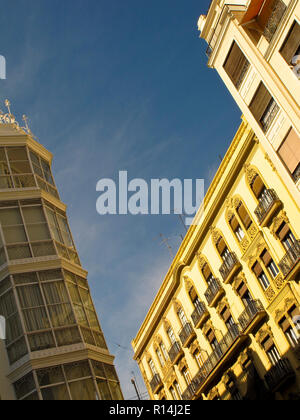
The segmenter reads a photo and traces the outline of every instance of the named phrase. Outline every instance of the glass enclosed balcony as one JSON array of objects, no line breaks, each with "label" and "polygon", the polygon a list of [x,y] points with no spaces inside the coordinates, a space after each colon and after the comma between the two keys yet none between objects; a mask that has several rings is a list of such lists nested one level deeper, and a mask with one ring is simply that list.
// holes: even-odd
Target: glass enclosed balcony
[{"label": "glass enclosed balcony", "polygon": [[241,266],[241,264],[238,259],[235,253],[230,253],[224,257],[224,262],[219,270],[225,284],[229,283],[237,272],[238,271],[240,270]]},{"label": "glass enclosed balcony", "polygon": [[300,242],[298,239],[291,247],[286,254],[279,264],[279,266],[281,270],[285,276],[289,275],[292,270],[296,267],[300,260]]},{"label": "glass enclosed balcony", "polygon": [[150,383],[150,385],[151,389],[154,394],[157,394],[159,391],[163,386],[163,384],[159,374],[155,374]]},{"label": "glass enclosed balcony", "polygon": [[191,342],[196,336],[196,334],[191,324],[189,323],[187,323],[180,332],[179,335],[183,347],[188,347]]},{"label": "glass enclosed balcony", "polygon": [[258,325],[261,320],[266,316],[266,313],[264,308],[262,304],[258,299],[257,301],[253,301],[249,302],[248,303],[245,309],[245,310],[239,318],[239,322],[241,326],[242,330],[244,334],[248,334],[252,332],[256,325]]},{"label": "glass enclosed balcony", "polygon": [[225,292],[219,280],[214,278],[215,279],[211,280],[208,288],[206,292],[205,291],[205,296],[209,305],[209,306],[213,307],[224,294]]},{"label": "glass enclosed balcony", "polygon": [[276,210],[281,206],[281,202],[278,197],[275,191],[270,189],[269,190],[265,190],[264,194],[262,196],[259,200],[259,204],[256,209],[255,213],[259,222],[262,227],[266,226],[273,216]]},{"label": "glass enclosed balcony", "polygon": [[265,380],[269,388],[272,393],[276,392],[282,388],[285,384],[292,382],[295,378],[295,373],[293,369],[289,360],[287,359],[281,359],[276,365],[272,367],[270,371],[265,375]]}]

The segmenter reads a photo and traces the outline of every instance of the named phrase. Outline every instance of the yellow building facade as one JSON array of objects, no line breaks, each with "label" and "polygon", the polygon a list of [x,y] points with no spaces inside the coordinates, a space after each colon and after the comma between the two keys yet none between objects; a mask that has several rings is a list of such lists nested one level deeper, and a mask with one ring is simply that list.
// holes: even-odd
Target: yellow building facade
[{"label": "yellow building facade", "polygon": [[300,399],[300,286],[300,234],[299,207],[296,200],[266,149],[264,144],[258,138],[244,117],[241,125],[206,195],[203,208],[199,210],[194,223],[190,228],[136,337],[132,343],[135,356],[152,400],[237,400]]},{"label": "yellow building facade", "polygon": [[6,340],[0,340],[0,400],[116,400],[123,399],[118,377],[114,367],[114,358],[109,351],[92,300],[87,280],[87,271],[82,267],[69,226],[66,214],[66,205],[61,201],[51,170],[53,155],[34,138],[28,127],[21,128],[9,110],[9,114],[0,114],[0,315],[6,318]]},{"label": "yellow building facade", "polygon": [[207,43],[208,66],[216,70],[220,76],[258,138],[263,145],[296,201],[300,206],[300,81],[300,0],[213,0],[206,15],[200,16],[198,26],[202,37]]}]

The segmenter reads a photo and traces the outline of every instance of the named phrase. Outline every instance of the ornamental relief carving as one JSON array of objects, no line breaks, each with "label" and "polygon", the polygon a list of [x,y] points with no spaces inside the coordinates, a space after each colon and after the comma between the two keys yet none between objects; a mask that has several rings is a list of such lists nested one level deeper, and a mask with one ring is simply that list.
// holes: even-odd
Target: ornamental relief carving
[{"label": "ornamental relief carving", "polygon": [[174,309],[177,314],[180,310],[182,310],[182,306],[180,302],[179,302],[177,298],[173,298],[172,300]]},{"label": "ornamental relief carving", "polygon": [[199,268],[200,266],[200,269],[201,271],[206,263],[206,259],[203,255],[199,253],[198,255],[197,253]]},{"label": "ornamental relief carving", "polygon": [[277,309],[275,313],[275,320],[277,324],[284,316],[285,315],[285,311],[283,310]]},{"label": "ornamental relief carving", "polygon": [[169,321],[165,318],[163,318],[163,325],[166,332],[171,328],[171,325]]},{"label": "ornamental relief carving", "polygon": [[219,316],[221,316],[222,311],[226,308],[229,308],[230,306],[227,298],[223,298],[218,304],[216,310]]},{"label": "ornamental relief carving", "polygon": [[275,285],[278,290],[280,290],[283,286],[285,282],[283,277],[280,273],[274,280]]},{"label": "ornamental relief carving", "polygon": [[190,345],[190,349],[189,349],[191,354],[194,354],[197,350],[200,351],[200,346],[198,340],[196,340]]},{"label": "ornamental relief carving", "polygon": [[262,344],[263,342],[268,336],[272,338],[273,340],[274,336],[274,335],[269,325],[267,324],[265,324],[257,333],[255,337],[256,340],[259,345],[263,348]]},{"label": "ornamental relief carving", "polygon": [[269,302],[273,302],[271,301],[275,298],[276,294],[272,286],[268,286],[270,287],[265,291],[265,294]]},{"label": "ornamental relief carving", "polygon": [[273,162],[267,153],[265,153],[265,157],[264,155],[266,161],[269,163],[271,167],[274,172],[277,172],[276,168],[273,163]]},{"label": "ornamental relief carving", "polygon": [[189,293],[194,286],[192,282],[189,278],[188,276],[184,276],[184,283],[187,294],[189,294]]},{"label": "ornamental relief carving", "polygon": [[285,301],[285,309],[287,313],[292,307],[292,306],[296,305],[294,306],[299,306],[299,302],[298,304],[295,299],[291,298],[287,298]]},{"label": "ornamental relief carving", "polygon": [[249,164],[245,164],[244,167],[244,169],[246,177],[247,182],[250,186],[252,183],[252,182],[257,175],[257,170],[254,168]]},{"label": "ornamental relief carving", "polygon": [[214,388],[209,392],[208,397],[209,400],[213,400],[217,398],[220,398],[220,395],[217,387]]},{"label": "ornamental relief carving", "polygon": [[178,365],[179,370],[182,371],[183,369],[188,367],[187,362],[185,358],[183,358]]}]

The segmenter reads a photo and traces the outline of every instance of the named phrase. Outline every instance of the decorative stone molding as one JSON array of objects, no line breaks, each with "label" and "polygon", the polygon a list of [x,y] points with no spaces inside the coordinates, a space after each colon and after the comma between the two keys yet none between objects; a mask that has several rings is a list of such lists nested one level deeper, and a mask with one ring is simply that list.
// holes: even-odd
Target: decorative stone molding
[{"label": "decorative stone molding", "polygon": [[269,163],[271,167],[274,172],[277,172],[276,168],[273,163],[273,162],[267,153],[265,153],[265,157],[264,155],[266,161]]},{"label": "decorative stone molding", "polygon": [[221,316],[222,311],[226,308],[229,308],[230,306],[227,298],[226,297],[222,299],[218,304],[216,310],[219,316]]},{"label": "decorative stone molding", "polygon": [[163,318],[163,325],[166,332],[171,328],[171,325],[169,321],[165,318]]},{"label": "decorative stone molding", "polygon": [[258,331],[255,337],[255,338],[257,342],[260,346],[262,348],[263,348],[262,343],[269,335],[272,339],[274,339],[274,335],[269,325],[266,324]]},{"label": "decorative stone molding", "polygon": [[254,179],[257,175],[257,170],[254,168],[249,164],[245,164],[244,167],[246,178],[248,184],[251,185]]},{"label": "decorative stone molding", "polygon": [[283,310],[277,309],[275,313],[275,320],[277,324],[285,315],[285,311]]},{"label": "decorative stone molding", "polygon": [[268,286],[270,287],[265,291],[265,294],[269,302],[272,302],[276,295],[276,294],[272,286]]},{"label": "decorative stone molding", "polygon": [[221,230],[215,229],[212,232],[212,239],[215,245],[216,244],[217,244],[220,238],[222,238],[222,233],[219,231]]},{"label": "decorative stone molding", "polygon": [[195,341],[191,344],[189,349],[191,354],[194,354],[197,350],[201,351],[200,346],[198,340],[193,340]]},{"label": "decorative stone molding", "polygon": [[207,261],[206,262],[206,258],[203,255],[199,253],[198,255],[197,253],[198,261],[198,262],[200,270],[202,270]]},{"label": "decorative stone molding", "polygon": [[177,298],[173,298],[172,300],[174,309],[177,314],[180,310],[182,310],[183,309],[181,304]]},{"label": "decorative stone molding", "polygon": [[279,291],[281,289],[285,282],[283,277],[280,273],[274,280],[274,282],[276,286],[276,287]]},{"label": "decorative stone molding", "polygon": [[252,223],[252,225],[250,227],[247,232],[250,238],[253,239],[255,238],[258,232],[258,228],[256,227],[254,223]]},{"label": "decorative stone molding", "polygon": [[299,302],[298,304],[293,298],[287,298],[284,303],[285,305],[285,311],[288,312],[291,308],[291,307],[295,305],[295,306],[299,306]]},{"label": "decorative stone molding", "polygon": [[220,398],[220,395],[217,387],[214,387],[208,394],[208,400],[213,400],[217,398]]},{"label": "decorative stone molding", "polygon": [[194,286],[192,282],[189,278],[188,276],[184,276],[184,283],[187,294],[189,294],[189,293]]}]

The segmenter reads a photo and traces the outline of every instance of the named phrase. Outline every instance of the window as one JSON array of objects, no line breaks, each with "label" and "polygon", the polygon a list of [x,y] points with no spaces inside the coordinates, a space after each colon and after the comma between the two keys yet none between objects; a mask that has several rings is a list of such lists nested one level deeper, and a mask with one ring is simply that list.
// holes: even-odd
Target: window
[{"label": "window", "polygon": [[52,175],[49,163],[32,151],[30,151],[30,156],[34,172],[36,176],[39,187],[50,194],[59,199],[59,197]]},{"label": "window", "polygon": [[288,133],[286,137],[278,151],[278,153],[287,168],[292,176],[296,183],[300,178],[300,139],[295,130],[291,128]]},{"label": "window", "polygon": [[176,401],[177,399],[178,401],[178,398],[175,390],[172,386],[170,389],[171,396],[172,394],[172,399]]},{"label": "window", "polygon": [[224,68],[236,88],[239,89],[244,79],[248,69],[249,69],[250,65],[247,59],[239,47],[236,42],[234,42],[225,61]]},{"label": "window", "polygon": [[174,384],[174,388],[175,388],[178,395],[178,399],[181,400],[182,400],[182,395],[180,387],[177,381],[175,381]]},{"label": "window", "polygon": [[30,188],[37,187],[32,172],[28,158],[27,153],[27,149],[24,147],[15,148],[13,147],[8,147],[4,148],[0,148],[0,189],[23,188]]},{"label": "window", "polygon": [[202,368],[205,362],[202,352],[200,350],[196,350],[193,355],[196,361],[199,368],[200,369]]},{"label": "window", "polygon": [[249,107],[249,108],[257,122],[260,124],[264,132],[267,132],[271,125],[279,110],[279,108],[277,104],[268,91],[263,83],[261,83]]},{"label": "window", "polygon": [[192,383],[192,379],[189,371],[187,368],[184,368],[181,373],[182,373],[183,376],[188,386]]},{"label": "window", "polygon": [[230,225],[238,240],[240,242],[245,238],[245,234],[239,223],[239,222],[236,216],[233,216],[231,220],[230,221]]},{"label": "window", "polygon": [[260,257],[266,268],[273,279],[276,278],[279,273],[279,270],[277,266],[272,258],[270,254],[267,250],[264,250]]},{"label": "window", "polygon": [[165,359],[167,361],[169,358],[166,348],[163,342],[160,343],[160,348]]},{"label": "window", "polygon": [[156,350],[156,354],[159,361],[162,367],[164,367],[165,363],[165,361],[162,354],[160,349],[158,347]]},{"label": "window", "polygon": [[252,224],[252,220],[248,213],[248,212],[246,208],[242,202],[241,202],[237,208],[237,212],[245,229],[248,230]]},{"label": "window", "polygon": [[296,241],[296,239],[294,235],[287,224],[284,222],[280,227],[278,231],[276,232],[277,236],[287,251],[291,249],[295,245]]},{"label": "window", "polygon": [[300,27],[299,23],[295,21],[280,51],[281,55],[292,69],[298,79],[300,78],[300,65],[299,67],[300,61]]},{"label": "window", "polygon": [[292,320],[294,326],[297,332],[299,337],[300,337],[300,311],[299,307],[298,307],[294,305],[289,312],[289,315]]},{"label": "window", "polygon": [[254,266],[253,265],[252,270],[260,282],[261,285],[264,291],[265,291],[269,288],[270,284],[269,280],[264,271],[262,268],[261,264],[258,262],[256,262]]},{"label": "window", "polygon": [[170,328],[167,332],[167,333],[172,345],[176,343],[176,338],[174,332],[172,328]]},{"label": "window", "polygon": [[225,261],[228,256],[230,256],[230,252],[223,238],[221,236],[217,243],[217,249],[221,258]]},{"label": "window", "polygon": [[157,371],[155,366],[153,360],[150,360],[149,362],[149,366],[153,377],[154,376],[157,375]]},{"label": "window", "polygon": [[276,365],[281,359],[280,355],[271,337],[267,337],[262,344],[264,349],[270,360],[273,365]]},{"label": "window", "polygon": [[229,309],[230,308],[225,307],[221,313],[221,316],[225,323],[228,329],[229,329],[236,325]]},{"label": "window", "polygon": [[253,179],[251,184],[251,188],[254,194],[258,200],[262,200],[266,193],[267,189],[264,183],[259,175],[257,174]]},{"label": "window", "polygon": [[182,308],[178,311],[178,316],[182,325],[183,328],[184,326],[185,328],[186,324],[188,324],[188,321],[184,312]]},{"label": "window", "polygon": [[244,282],[240,282],[242,283],[238,286],[237,291],[238,295],[239,295],[243,302],[246,306],[250,303],[253,302],[253,299],[248,289],[246,284]]},{"label": "window", "polygon": [[284,317],[280,322],[279,324],[285,335],[292,347],[296,347],[298,344],[299,337],[297,331],[292,327],[290,323],[286,317]]},{"label": "window", "polygon": [[203,268],[202,271],[202,273],[209,287],[213,283],[214,279],[214,277],[208,264],[206,263]]}]

